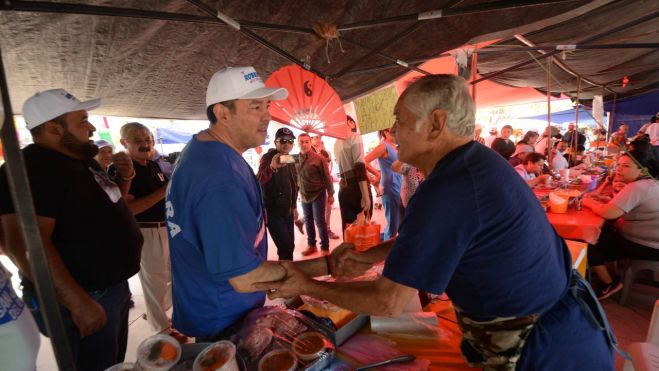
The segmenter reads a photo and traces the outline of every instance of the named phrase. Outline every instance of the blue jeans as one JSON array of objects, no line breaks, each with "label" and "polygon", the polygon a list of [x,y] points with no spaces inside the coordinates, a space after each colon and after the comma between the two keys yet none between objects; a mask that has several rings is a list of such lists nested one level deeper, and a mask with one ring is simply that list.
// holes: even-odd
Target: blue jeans
[{"label": "blue jeans", "polygon": [[316,246],[316,234],[314,226],[314,220],[319,232],[321,249],[325,250],[329,250],[329,243],[327,225],[325,219],[325,210],[327,197],[325,192],[322,192],[315,200],[310,203],[301,202],[305,221],[305,226],[306,228],[308,245],[314,247]]},{"label": "blue jeans", "polygon": [[387,240],[395,237],[398,233],[398,228],[402,220],[403,208],[401,200],[399,194],[390,194],[386,193],[382,195],[382,202],[384,209],[387,222],[387,226],[384,232],[383,236],[383,240]]},{"label": "blue jeans", "polygon": [[[107,318],[107,324],[99,331],[84,338],[80,338],[79,332],[72,320],[69,310],[60,305],[61,315],[76,365],[76,370],[93,371],[102,371],[113,365],[124,361],[127,346],[128,320],[130,293],[127,280],[116,285],[102,290],[87,292],[90,296],[104,308]],[[24,291],[23,298],[32,313],[41,333],[48,336],[40,305],[35,292]]]},{"label": "blue jeans", "polygon": [[268,222],[267,226],[271,236],[277,248],[277,252],[279,260],[293,260],[294,242],[294,216],[292,210],[267,210]]}]

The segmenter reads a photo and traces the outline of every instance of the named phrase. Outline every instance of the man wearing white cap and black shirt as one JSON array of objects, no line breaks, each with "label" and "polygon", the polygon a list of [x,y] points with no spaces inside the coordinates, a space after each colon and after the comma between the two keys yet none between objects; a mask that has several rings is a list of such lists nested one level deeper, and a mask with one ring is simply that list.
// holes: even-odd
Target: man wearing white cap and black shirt
[{"label": "man wearing white cap and black shirt", "polygon": [[[166,195],[166,214],[169,233],[172,271],[174,309],[172,318],[174,327],[186,335],[197,337],[197,341],[207,342],[228,337],[237,329],[247,312],[264,304],[266,295],[253,289],[253,283],[283,279],[287,272],[278,262],[267,262],[267,247],[266,222],[260,186],[250,167],[241,155],[247,150],[261,145],[265,140],[270,118],[269,107],[271,100],[284,100],[289,93],[284,88],[266,88],[253,67],[228,67],[215,73],[208,86],[206,100],[209,128],[195,135],[183,150],[177,163]],[[338,274],[331,257],[295,262],[310,275]]]},{"label": "man wearing white cap and black shirt", "polygon": [[[102,370],[124,360],[127,342],[129,301],[130,295],[127,279],[138,272],[142,238],[134,218],[123,199],[118,187],[92,158],[99,150],[89,139],[95,130],[88,120],[87,111],[99,107],[100,100],[81,102],[62,88],[36,93],[25,102],[22,113],[35,143],[22,149],[41,235],[70,344],[79,370]],[[33,314],[42,333],[46,333],[21,234],[7,182],[7,176],[4,167],[0,175],[0,213],[5,237],[4,246],[21,271],[24,286],[23,297]],[[126,182],[134,172],[130,159],[124,154],[118,154],[112,159],[118,170],[118,182]]]}]

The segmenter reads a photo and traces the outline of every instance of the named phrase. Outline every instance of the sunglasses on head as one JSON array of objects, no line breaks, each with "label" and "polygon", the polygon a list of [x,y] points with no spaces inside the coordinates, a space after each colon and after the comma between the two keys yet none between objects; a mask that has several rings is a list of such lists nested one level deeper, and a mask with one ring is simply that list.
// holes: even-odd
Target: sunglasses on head
[{"label": "sunglasses on head", "polygon": [[293,144],[295,140],[293,139],[278,139],[278,142],[282,144]]}]

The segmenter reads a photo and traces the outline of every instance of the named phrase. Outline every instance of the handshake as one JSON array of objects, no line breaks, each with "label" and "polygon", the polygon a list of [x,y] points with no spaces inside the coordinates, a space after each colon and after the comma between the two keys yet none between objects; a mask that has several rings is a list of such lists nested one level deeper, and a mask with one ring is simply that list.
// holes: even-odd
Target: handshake
[{"label": "handshake", "polygon": [[[313,261],[300,261],[296,262],[282,261],[278,263],[285,269],[286,273],[285,277],[278,281],[252,283],[254,290],[267,291],[269,299],[282,298],[289,298],[300,295],[310,295],[322,285],[326,285],[327,283],[315,280],[309,275],[318,273],[311,269],[304,269]],[[324,258],[315,259],[314,261],[320,261],[325,260],[327,265],[327,272],[336,278],[353,278],[363,275],[366,271],[372,267],[372,263],[366,254],[357,252],[352,244],[347,243],[343,243],[336,248],[332,253]]]}]

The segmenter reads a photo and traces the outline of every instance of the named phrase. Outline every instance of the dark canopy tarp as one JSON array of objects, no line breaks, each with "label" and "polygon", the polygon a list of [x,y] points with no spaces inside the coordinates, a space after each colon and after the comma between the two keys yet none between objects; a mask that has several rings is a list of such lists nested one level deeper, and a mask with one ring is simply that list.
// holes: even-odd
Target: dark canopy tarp
[{"label": "dark canopy tarp", "polygon": [[[363,0],[359,1],[341,0],[330,1],[192,0],[96,0],[77,3],[82,4],[166,12],[203,18],[205,23],[153,20],[142,18],[0,10],[0,43],[7,72],[14,111],[19,114],[23,101],[36,91],[59,87],[67,89],[80,98],[103,97],[103,106],[94,113],[120,116],[201,119],[205,118],[204,96],[208,79],[216,70],[229,65],[254,65],[264,80],[275,70],[291,62],[229,27],[220,23],[191,3],[199,2],[240,21],[260,22],[310,30],[318,23],[346,24],[408,15],[450,6],[459,10],[484,4],[516,6],[531,1],[449,0],[431,2],[424,0]],[[312,33],[268,30],[246,27],[257,35],[289,53],[297,60],[308,60],[311,67],[326,75],[336,75],[346,68],[349,72],[328,80],[345,102],[394,80],[409,71],[378,54],[365,58],[372,48],[385,45],[380,53],[399,60],[420,63],[486,34],[508,37],[566,20],[609,1],[554,1],[549,4],[451,16],[420,22],[418,28],[411,30],[416,20],[371,28],[341,31],[342,52],[336,40],[327,43]],[[0,9],[23,9],[34,3],[13,0],[0,2]],[[398,40],[392,38],[406,31],[406,35]],[[58,10],[64,9],[57,1]],[[331,62],[327,62],[326,49]]]},{"label": "dark canopy tarp", "polygon": [[[588,39],[620,27],[618,31],[588,42],[589,44],[659,43],[659,2],[655,0],[623,0],[607,4],[578,17],[523,35],[535,45],[578,44]],[[637,94],[659,87],[659,49],[639,49],[606,49],[566,51],[564,60],[560,52],[557,57],[578,74],[588,78],[594,82],[605,85],[621,97]],[[531,87],[543,90],[547,87],[546,60],[542,60],[494,77],[492,81],[518,87]],[[534,58],[528,52],[483,52],[478,55],[478,70],[483,76]],[[563,93],[576,97],[577,85],[577,78],[561,70],[556,66],[552,66],[551,71],[555,78],[551,84],[551,91]],[[612,91],[605,91],[601,88],[582,82],[581,87],[580,99],[591,99],[595,95],[613,96]],[[522,42],[513,38],[500,41],[488,48],[524,46]],[[626,75],[629,80],[628,86],[622,87],[622,80]],[[647,20],[628,27],[623,27],[645,18]],[[536,52],[529,52],[536,57],[541,55]]]}]

